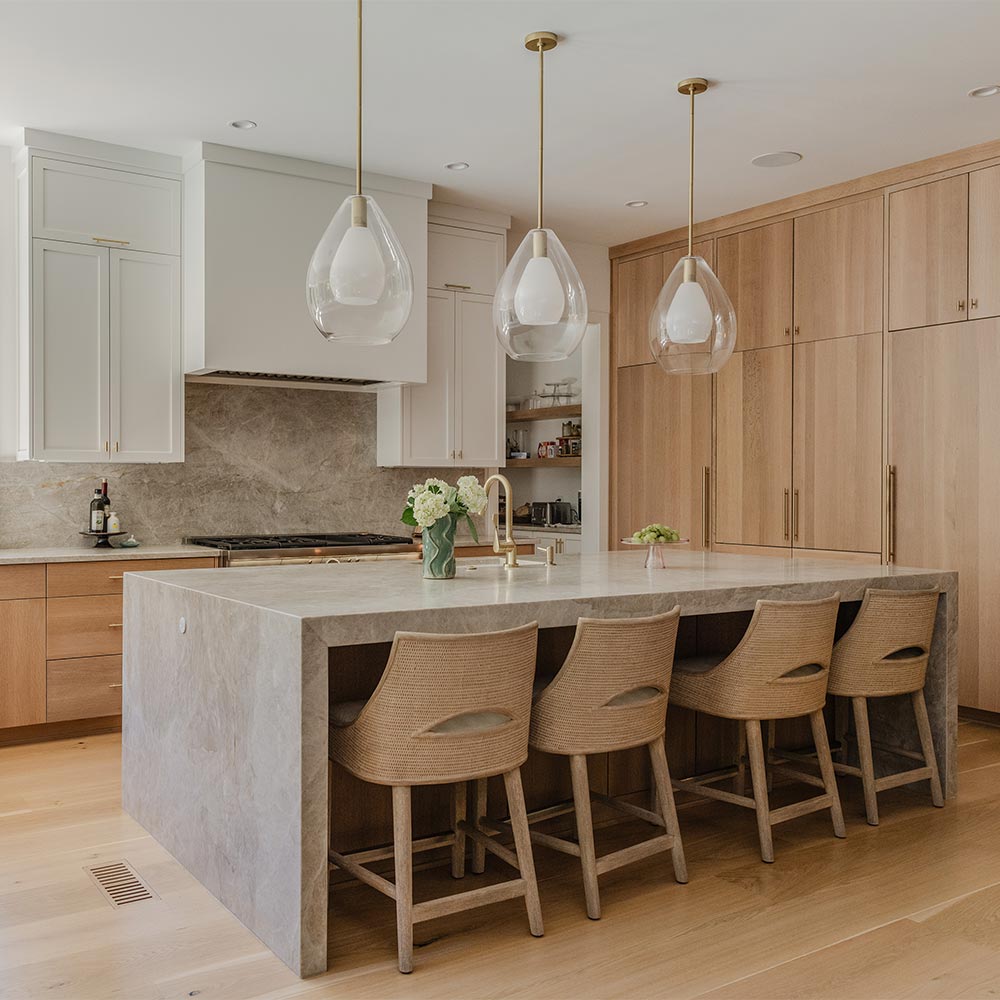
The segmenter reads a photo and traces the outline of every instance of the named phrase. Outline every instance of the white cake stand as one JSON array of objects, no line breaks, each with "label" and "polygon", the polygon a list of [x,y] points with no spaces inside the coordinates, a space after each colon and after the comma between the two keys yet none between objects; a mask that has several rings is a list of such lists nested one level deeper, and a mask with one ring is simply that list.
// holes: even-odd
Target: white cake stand
[{"label": "white cake stand", "polygon": [[670,542],[661,542],[649,543],[629,538],[623,538],[620,543],[630,546],[647,548],[645,563],[645,568],[663,569],[667,568],[663,556],[663,550],[668,546],[690,543],[690,539],[683,538]]}]

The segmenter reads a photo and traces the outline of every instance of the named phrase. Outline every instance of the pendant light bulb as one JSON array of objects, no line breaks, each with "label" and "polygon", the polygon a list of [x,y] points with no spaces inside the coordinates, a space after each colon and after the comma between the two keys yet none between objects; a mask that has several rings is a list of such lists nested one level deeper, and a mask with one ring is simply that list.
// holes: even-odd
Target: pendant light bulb
[{"label": "pendant light bulb", "polygon": [[563,360],[578,348],[586,330],[588,311],[585,288],[571,259],[554,232],[544,227],[543,216],[544,176],[544,53],[557,46],[557,36],[551,32],[535,32],[525,37],[525,47],[539,55],[539,114],[537,227],[529,231],[512,257],[500,281],[494,300],[494,323],[498,339],[507,354],[513,359],[537,362]]},{"label": "pendant light bulb", "polygon": [[688,253],[677,264],[667,279],[650,314],[648,327],[650,347],[654,358],[668,373],[709,374],[718,371],[731,356],[736,340],[736,317],[729,297],[706,261],[693,253],[694,171],[694,98],[708,88],[707,80],[697,78],[681,81],[677,90],[690,98],[688,216]]},{"label": "pendant light bulb", "polygon": [[389,343],[400,333],[409,316],[413,297],[412,271],[404,250],[390,224],[374,199],[362,193],[362,5],[357,1],[357,82],[356,191],[344,200],[317,246],[310,263],[307,276],[307,302],[315,324],[325,338],[340,343],[366,346]]}]

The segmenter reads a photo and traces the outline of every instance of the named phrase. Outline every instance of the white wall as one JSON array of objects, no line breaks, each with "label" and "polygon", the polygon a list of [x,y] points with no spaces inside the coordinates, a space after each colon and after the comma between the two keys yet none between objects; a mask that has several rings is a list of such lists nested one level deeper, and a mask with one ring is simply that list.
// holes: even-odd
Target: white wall
[{"label": "white wall", "polygon": [[16,243],[15,220],[15,199],[12,168],[12,149],[0,145],[0,461],[13,459],[16,452],[17,431],[16,424],[17,358],[16,349],[15,255]]}]

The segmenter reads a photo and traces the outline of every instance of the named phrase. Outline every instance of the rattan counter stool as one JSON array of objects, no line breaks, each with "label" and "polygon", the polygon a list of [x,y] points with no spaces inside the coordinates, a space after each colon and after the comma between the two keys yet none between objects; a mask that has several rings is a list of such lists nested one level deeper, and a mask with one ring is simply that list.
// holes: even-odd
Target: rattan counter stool
[{"label": "rattan counter stool", "polygon": [[[926,671],[934,629],[939,592],[935,590],[899,591],[867,589],[855,621],[834,647],[828,691],[831,696],[851,698],[860,767],[837,761],[834,766],[838,772],[862,777],[868,824],[879,825],[877,794],[881,790],[929,779],[933,806],[943,807],[944,801],[924,694]],[[910,695],[922,752],[918,753],[871,741],[867,699],[894,695]],[[875,778],[873,746],[903,758],[919,761],[921,766]]]},{"label": "rattan counter stool", "polygon": [[[581,858],[587,913],[594,920],[601,918],[598,878],[601,874],[664,851],[671,851],[676,881],[686,883],[688,879],[664,746],[665,718],[680,611],[676,606],[671,612],[651,617],[613,620],[579,619],[573,644],[558,674],[536,696],[532,711],[530,748],[569,758],[577,833],[576,842],[532,829],[533,842]],[[649,750],[660,810],[655,812],[590,791],[586,756],[644,746]],[[660,833],[646,840],[598,858],[595,852],[591,796],[659,828]],[[541,821],[568,809],[557,806],[529,815],[529,823]],[[485,815],[486,789],[484,781],[477,786],[477,815]],[[473,867],[481,863],[481,856],[476,856]]]},{"label": "rattan counter stool", "polygon": [[[399,971],[406,973],[413,969],[413,924],[417,922],[514,897],[524,896],[531,934],[542,937],[543,927],[520,772],[528,752],[528,737],[537,641],[537,622],[516,629],[484,634],[437,635],[397,632],[382,679],[368,702],[345,702],[331,706],[330,758],[361,780],[392,787],[394,884],[363,865],[379,852],[358,852],[353,857],[329,850],[330,862],[396,901]],[[452,845],[452,876],[464,876],[466,837],[519,871],[519,877],[502,883],[413,904],[412,852]],[[467,782],[497,775],[504,777],[516,853],[493,840],[478,824],[466,822]],[[411,786],[449,784],[453,786],[452,833],[413,842],[411,832]]]},{"label": "rattan counter stool", "polygon": [[[675,704],[716,717],[739,721],[745,732],[752,779],[753,797],[742,794],[742,759],[737,768],[673,781],[674,788],[756,810],[762,861],[774,862],[772,826],[821,809],[830,809],[835,836],[843,838],[846,834],[823,713],[839,603],[839,593],[829,598],[802,602],[758,601],[747,629],[736,649],[726,657],[698,657],[676,661],[670,701]],[[821,787],[824,793],[771,811],[761,721],[809,716],[822,777],[794,771],[795,779]],[[737,776],[737,791],[730,792],[713,786],[717,781]]]}]

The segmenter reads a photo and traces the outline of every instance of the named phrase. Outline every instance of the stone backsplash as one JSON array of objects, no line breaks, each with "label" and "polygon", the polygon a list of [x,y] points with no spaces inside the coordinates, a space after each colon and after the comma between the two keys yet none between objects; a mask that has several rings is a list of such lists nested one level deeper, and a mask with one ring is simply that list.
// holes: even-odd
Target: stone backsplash
[{"label": "stone backsplash", "polygon": [[483,470],[381,469],[375,466],[376,396],[367,393],[203,384],[186,386],[186,462],[166,464],[92,464],[26,462],[0,464],[0,548],[91,545],[79,532],[86,525],[93,489],[107,476],[112,504],[126,529],[147,543],[175,543],[187,535],[365,530],[409,534],[399,520],[409,486],[434,474],[451,481],[470,472],[482,478]]}]

